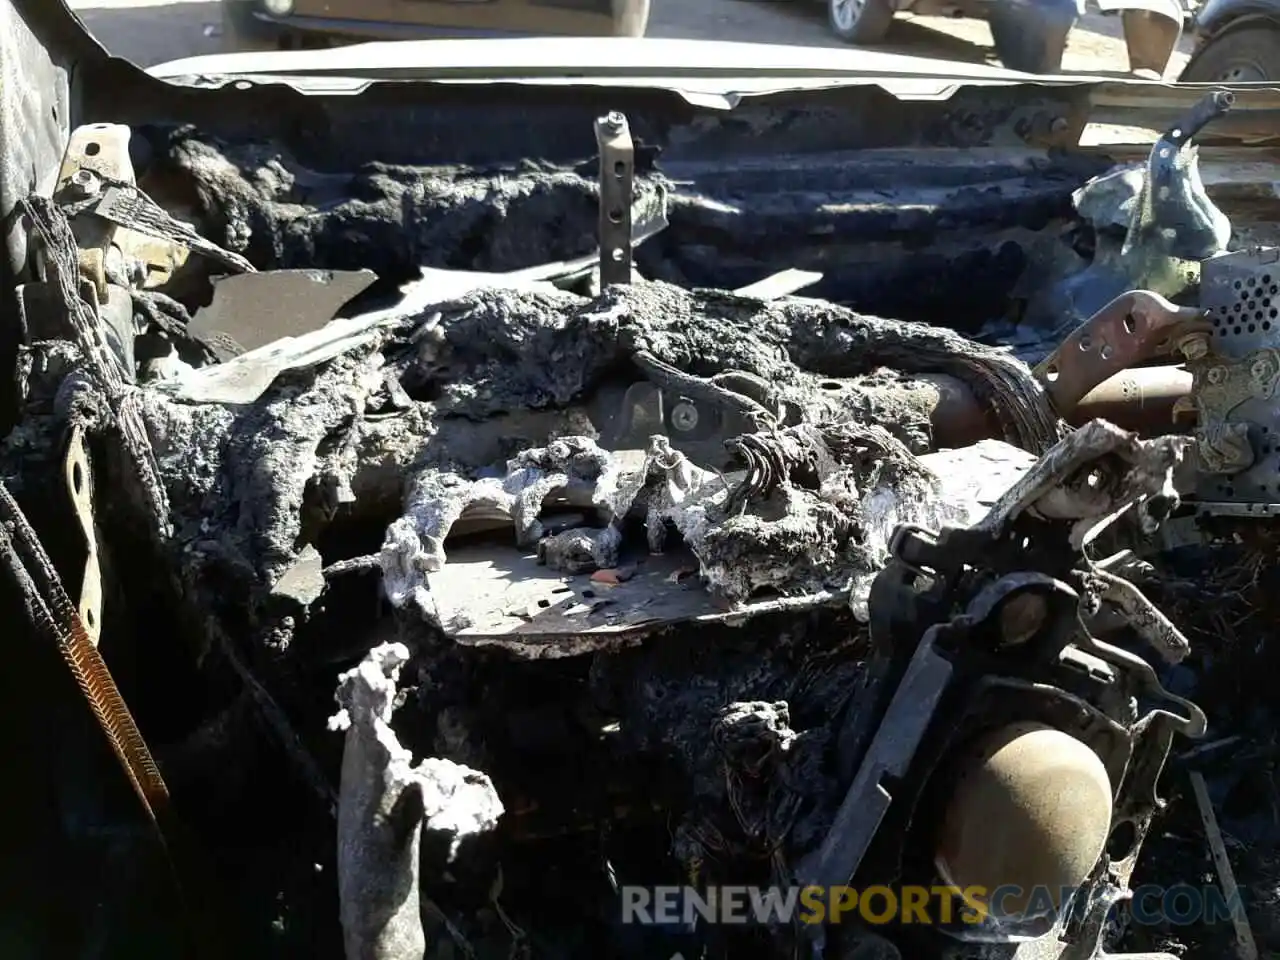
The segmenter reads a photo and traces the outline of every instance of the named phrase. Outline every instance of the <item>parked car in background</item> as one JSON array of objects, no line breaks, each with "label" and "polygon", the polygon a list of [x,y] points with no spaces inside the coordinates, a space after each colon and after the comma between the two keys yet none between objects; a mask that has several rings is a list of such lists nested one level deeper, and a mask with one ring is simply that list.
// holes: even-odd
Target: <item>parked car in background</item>
[{"label": "parked car in background", "polygon": [[223,42],[228,51],[310,48],[373,40],[405,40],[450,37],[492,37],[528,35],[580,36],[608,35],[643,37],[649,18],[650,0],[222,0]]},{"label": "parked car in background", "polygon": [[1195,12],[1189,27],[1195,37],[1195,49],[1179,80],[1186,82],[1275,82],[1280,80],[1280,0],[1209,0]]},{"label": "parked car in background", "polygon": [[[924,15],[982,18],[989,23],[997,56],[1005,67],[1027,73],[1059,73],[1069,33],[1085,10],[1085,0],[826,0],[831,29],[848,43],[867,45],[884,41],[895,14],[908,12]],[[1185,12],[1180,0],[1096,0],[1099,11],[1122,16],[1131,72],[1162,74],[1182,34]]]}]

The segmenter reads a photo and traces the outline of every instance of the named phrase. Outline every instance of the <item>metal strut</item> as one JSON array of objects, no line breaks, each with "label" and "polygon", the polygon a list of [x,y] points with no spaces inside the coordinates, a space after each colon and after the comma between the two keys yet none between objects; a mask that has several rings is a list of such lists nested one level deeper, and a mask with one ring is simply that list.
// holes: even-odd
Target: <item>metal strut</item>
[{"label": "metal strut", "polygon": [[599,215],[600,281],[602,288],[614,284],[630,284],[632,272],[632,202],[634,171],[634,146],[626,117],[617,110],[596,120],[595,130],[599,151]]}]

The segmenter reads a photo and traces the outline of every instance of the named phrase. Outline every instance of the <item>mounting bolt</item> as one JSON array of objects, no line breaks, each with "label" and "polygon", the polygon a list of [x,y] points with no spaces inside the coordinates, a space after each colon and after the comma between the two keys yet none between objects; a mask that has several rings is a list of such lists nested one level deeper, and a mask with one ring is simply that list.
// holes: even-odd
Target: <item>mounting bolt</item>
[{"label": "mounting bolt", "polygon": [[1209,351],[1208,338],[1203,334],[1193,334],[1183,339],[1178,345],[1185,358],[1190,361],[1197,361],[1207,356]]},{"label": "mounting bolt", "polygon": [[100,189],[100,181],[97,175],[90,170],[80,169],[70,179],[71,187],[80,195],[86,197],[95,195]]},{"label": "mounting bolt", "polygon": [[682,432],[689,432],[697,426],[699,419],[697,408],[691,403],[684,401],[674,406],[671,413],[671,421],[674,428]]},{"label": "mounting bolt", "polygon": [[615,132],[622,129],[626,123],[626,118],[620,111],[610,111],[603,119],[605,126]]},{"label": "mounting bolt", "polygon": [[1198,406],[1191,396],[1182,396],[1175,401],[1171,413],[1171,421],[1176,424],[1186,423],[1195,419],[1198,413]]}]

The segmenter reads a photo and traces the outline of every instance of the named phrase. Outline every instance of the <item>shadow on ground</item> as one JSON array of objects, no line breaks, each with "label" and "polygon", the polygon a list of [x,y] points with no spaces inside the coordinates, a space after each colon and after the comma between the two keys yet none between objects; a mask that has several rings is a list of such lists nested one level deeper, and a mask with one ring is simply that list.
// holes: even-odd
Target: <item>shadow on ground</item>
[{"label": "shadow on ground", "polygon": [[[840,48],[847,46],[829,29],[825,4],[809,2],[755,3],[740,0],[682,0],[676,5],[655,0],[648,33],[653,37],[711,39],[727,41],[760,42]],[[977,62],[994,61],[990,47],[933,28],[920,21],[899,17],[893,24],[885,42],[874,47],[878,51],[956,61]]]},{"label": "shadow on ground", "polygon": [[95,38],[114,55],[130,60],[144,67],[180,58],[221,52],[218,3],[196,2],[130,7],[79,9],[76,14]]},{"label": "shadow on ground", "polygon": [[[653,0],[650,36],[768,42],[827,47],[844,46],[828,27],[825,4],[803,0],[758,3],[745,0]],[[877,50],[911,56],[997,65],[988,24],[980,20],[906,14],[896,18],[885,43],[875,46]],[[1083,16],[1069,37],[1062,73],[1128,77],[1128,62],[1120,19],[1092,10]],[[1169,71],[1175,77],[1190,51],[1191,39],[1184,36]]]}]

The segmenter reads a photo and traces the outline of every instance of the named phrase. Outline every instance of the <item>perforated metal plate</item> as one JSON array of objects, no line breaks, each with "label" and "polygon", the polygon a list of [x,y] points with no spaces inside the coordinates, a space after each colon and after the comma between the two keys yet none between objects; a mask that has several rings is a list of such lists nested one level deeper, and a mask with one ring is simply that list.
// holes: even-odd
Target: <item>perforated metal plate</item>
[{"label": "perforated metal plate", "polygon": [[[1280,249],[1265,248],[1221,255],[1203,262],[1201,281],[1201,304],[1208,312],[1212,325],[1211,344],[1214,352],[1226,363],[1255,363],[1260,351],[1280,348]],[[1269,396],[1253,395],[1227,413],[1227,423],[1246,423],[1256,459],[1252,467],[1233,475],[1203,475],[1196,492],[1201,500],[1267,504],[1280,503],[1280,395],[1274,392]]]},{"label": "perforated metal plate", "polygon": [[1232,359],[1241,359],[1257,349],[1280,345],[1280,248],[1225,254],[1206,261],[1202,266],[1201,303],[1209,311],[1213,329],[1212,341],[1217,352]]}]

